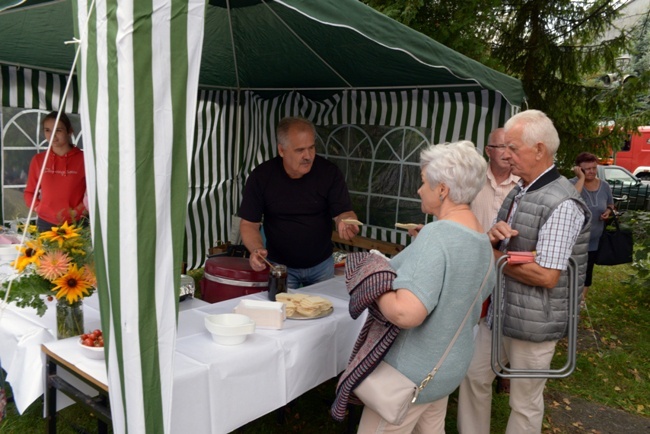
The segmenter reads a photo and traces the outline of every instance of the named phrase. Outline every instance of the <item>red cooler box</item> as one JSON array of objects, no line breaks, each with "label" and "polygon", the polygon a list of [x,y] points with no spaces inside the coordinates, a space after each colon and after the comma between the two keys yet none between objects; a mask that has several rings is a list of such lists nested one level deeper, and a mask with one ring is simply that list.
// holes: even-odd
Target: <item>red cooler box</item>
[{"label": "red cooler box", "polygon": [[218,256],[207,259],[204,269],[204,276],[201,282],[201,290],[202,300],[212,303],[234,298],[267,290],[268,286],[269,273],[268,269],[257,272],[250,267],[248,258],[243,258],[224,256]]}]

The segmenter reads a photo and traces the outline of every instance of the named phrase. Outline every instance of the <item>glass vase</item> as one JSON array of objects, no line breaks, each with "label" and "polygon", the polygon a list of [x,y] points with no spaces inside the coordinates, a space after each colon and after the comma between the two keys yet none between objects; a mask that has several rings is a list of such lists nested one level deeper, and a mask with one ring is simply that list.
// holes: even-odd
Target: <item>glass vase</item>
[{"label": "glass vase", "polygon": [[84,334],[83,301],[79,300],[73,303],[69,303],[65,298],[57,299],[56,311],[57,329],[57,339],[63,339]]}]

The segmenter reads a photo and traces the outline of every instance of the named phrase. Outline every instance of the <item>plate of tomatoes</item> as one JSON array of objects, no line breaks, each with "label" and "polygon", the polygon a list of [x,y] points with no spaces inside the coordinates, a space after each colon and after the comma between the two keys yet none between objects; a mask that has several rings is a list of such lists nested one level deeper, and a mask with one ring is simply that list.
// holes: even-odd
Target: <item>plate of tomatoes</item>
[{"label": "plate of tomatoes", "polygon": [[78,341],[84,355],[89,358],[94,359],[104,359],[104,344],[103,335],[101,330],[97,329],[93,331],[81,335],[79,341]]}]

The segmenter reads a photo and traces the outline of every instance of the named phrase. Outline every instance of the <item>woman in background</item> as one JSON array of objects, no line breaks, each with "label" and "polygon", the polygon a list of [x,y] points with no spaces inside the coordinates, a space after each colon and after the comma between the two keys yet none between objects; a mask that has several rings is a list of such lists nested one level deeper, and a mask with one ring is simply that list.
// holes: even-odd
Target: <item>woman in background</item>
[{"label": "woman in background", "polygon": [[[38,214],[37,225],[39,231],[49,231],[54,226],[58,226],[64,223],[73,224],[85,218],[88,213],[83,201],[86,190],[86,185],[83,152],[72,144],[71,137],[73,130],[70,120],[65,114],[61,113],[58,125],[54,126],[58,113],[54,110],[43,119],[43,129],[46,140],[51,142],[51,149],[47,162],[45,162],[46,151],[36,154],[31,160],[26,187],[24,193],[24,201],[29,208],[35,199],[34,210]],[[45,168],[39,190],[35,190],[44,164]]]},{"label": "woman in background", "polygon": [[[491,265],[493,252],[487,235],[468,205],[481,189],[486,176],[487,164],[470,141],[461,142],[431,146],[421,153],[421,168],[422,186],[418,189],[422,211],[435,216],[438,220],[418,228],[416,237],[410,245],[389,262],[397,275],[393,283],[393,291],[386,292],[377,299],[379,310],[390,322],[402,329],[383,360],[417,384],[421,382],[441,358],[473,303]],[[458,338],[436,375],[420,393],[416,404],[411,406],[402,425],[392,425],[368,407],[364,407],[358,433],[405,433],[409,432],[444,433],[448,395],[458,387],[466,372],[472,358],[474,346],[472,328],[478,321],[482,303],[494,287],[496,275],[492,268],[480,296],[472,308],[471,313]]]},{"label": "woman in background", "polygon": [[575,186],[591,212],[591,229],[588,250],[588,260],[582,300],[583,305],[588,290],[592,282],[592,276],[599,244],[599,240],[603,232],[606,222],[611,216],[614,209],[613,198],[610,186],[607,182],[604,182],[597,177],[597,172],[598,158],[593,154],[587,152],[583,152],[576,157],[575,164],[573,170],[576,176],[570,180]]}]

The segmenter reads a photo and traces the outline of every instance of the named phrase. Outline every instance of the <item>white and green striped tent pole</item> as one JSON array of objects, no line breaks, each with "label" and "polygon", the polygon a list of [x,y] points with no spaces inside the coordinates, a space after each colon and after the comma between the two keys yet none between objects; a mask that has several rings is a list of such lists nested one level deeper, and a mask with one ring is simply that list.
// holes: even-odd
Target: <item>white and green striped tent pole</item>
[{"label": "white and green striped tent pole", "polygon": [[86,167],[103,330],[108,334],[107,368],[114,432],[161,433],[170,432],[174,354],[178,300],[178,285],[182,256],[188,182],[188,155],[192,146],[196,111],[198,79],[204,23],[204,0],[156,0],[149,2],[122,0],[78,0],[75,5],[77,36],[82,43],[81,63],[77,71],[79,79],[81,115],[85,139]]}]

